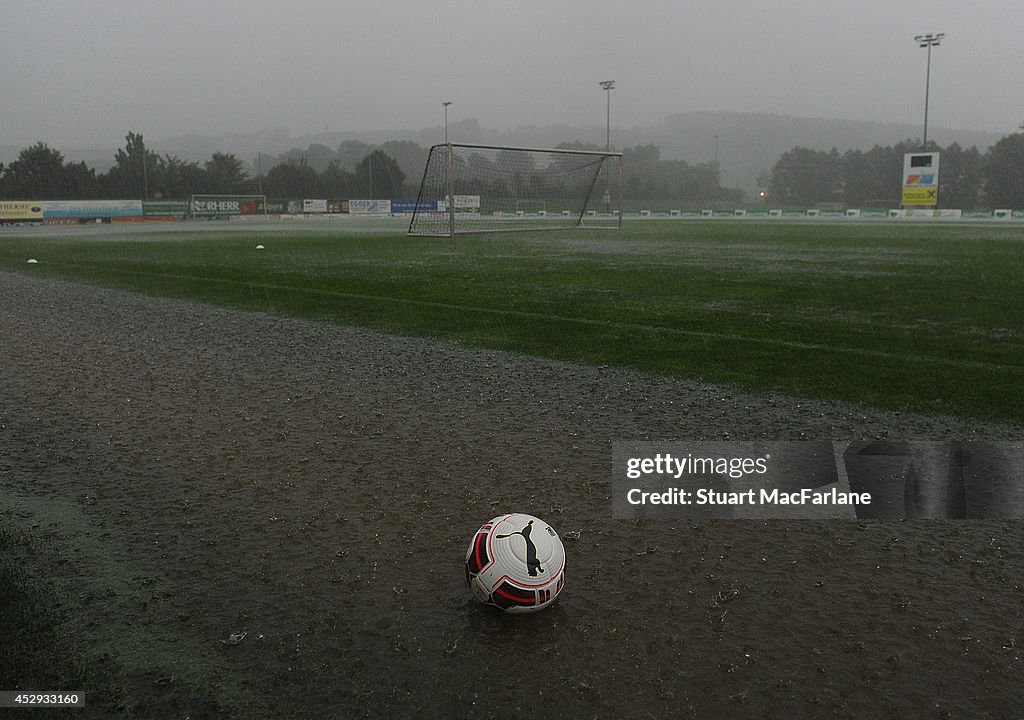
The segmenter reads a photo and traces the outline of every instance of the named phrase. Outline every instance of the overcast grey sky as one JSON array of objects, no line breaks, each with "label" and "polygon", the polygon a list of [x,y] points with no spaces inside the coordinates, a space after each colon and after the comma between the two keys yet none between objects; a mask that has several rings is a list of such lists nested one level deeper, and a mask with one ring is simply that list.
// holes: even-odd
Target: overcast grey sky
[{"label": "overcast grey sky", "polygon": [[945,32],[947,37],[932,55],[930,126],[1012,132],[1024,121],[1024,3],[1019,0],[864,0],[754,0],[518,0],[376,0],[369,2],[294,0],[159,0],[32,1],[0,0],[3,21],[0,58],[5,88],[0,99],[0,144],[25,146],[41,139],[53,146],[118,146],[129,129],[154,139],[193,132],[208,135],[285,126],[295,135],[325,130],[416,129],[441,125],[443,100],[451,100],[450,120],[475,118],[488,128],[559,124],[604,126],[605,96],[597,81],[616,79],[611,99],[613,127],[657,125],[670,113],[696,111],[750,111],[798,116],[918,123],[923,119],[926,54],[913,40],[915,34]]}]

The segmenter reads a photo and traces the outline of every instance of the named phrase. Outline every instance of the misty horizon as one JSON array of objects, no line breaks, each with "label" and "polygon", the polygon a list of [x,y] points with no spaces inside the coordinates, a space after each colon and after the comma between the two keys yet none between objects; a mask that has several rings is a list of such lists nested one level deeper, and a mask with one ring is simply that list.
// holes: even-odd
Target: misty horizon
[{"label": "misty horizon", "polygon": [[[752,194],[760,187],[759,177],[774,166],[779,157],[796,146],[821,150],[862,150],[920,139],[922,127],[912,124],[885,124],[862,121],[818,119],[766,114],[692,112],[671,114],[659,125],[612,129],[612,146],[617,150],[655,145],[664,160],[682,160],[694,166],[718,160],[722,186],[741,188]],[[83,162],[101,172],[110,168],[129,131],[144,135],[146,147],[160,155],[203,164],[214,152],[231,154],[241,160],[250,177],[310,152],[325,165],[324,154],[332,156],[342,143],[352,141],[374,147],[393,142],[413,142],[425,149],[444,140],[443,125],[410,130],[379,129],[362,132],[324,131],[296,136],[285,126],[250,132],[232,132],[209,136],[193,133],[160,139],[127,127],[108,147],[65,148],[42,139],[38,141],[61,152],[67,162]],[[581,142],[602,148],[607,128],[600,126],[519,126],[511,131],[487,128],[473,117],[450,122],[451,141],[532,147],[553,147],[561,143]],[[1007,134],[929,127],[929,139],[943,147],[953,144],[985,150]],[[24,148],[0,143],[0,163],[13,162]],[[409,167],[407,171],[417,175],[421,169]]]},{"label": "misty horizon", "polygon": [[[470,118],[499,131],[551,126],[605,128],[609,100],[612,129],[622,131],[656,125],[679,112],[733,112],[910,125],[923,123],[927,53],[914,42],[915,35],[941,31],[947,36],[932,54],[928,121],[936,127],[1005,134],[1016,130],[1024,118],[1024,101],[1014,95],[1024,54],[1018,35],[1024,24],[1024,6],[1004,0],[972,6],[949,2],[865,3],[854,5],[826,0],[775,7],[753,2],[722,5],[703,1],[683,7],[660,0],[614,0],[597,7],[575,0],[543,5],[451,2],[431,6],[392,0],[370,6],[302,0],[285,7],[260,0],[203,5],[104,0],[84,5],[43,0],[5,10],[5,40],[0,49],[8,83],[0,113],[0,145],[26,146],[42,141],[54,147],[107,147],[119,145],[129,129],[152,139],[262,132],[283,127],[299,138],[324,132],[363,133],[384,129],[394,133],[443,126],[443,102],[450,100],[449,123]],[[609,96],[598,84],[605,78],[617,81]]]}]

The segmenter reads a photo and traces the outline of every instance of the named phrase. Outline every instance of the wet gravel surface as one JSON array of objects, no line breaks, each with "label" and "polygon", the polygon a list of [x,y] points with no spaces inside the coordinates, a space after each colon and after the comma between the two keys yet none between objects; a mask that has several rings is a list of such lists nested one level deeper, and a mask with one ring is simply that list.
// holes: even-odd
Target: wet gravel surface
[{"label": "wet gravel surface", "polygon": [[[1020,522],[694,521],[612,521],[609,492],[613,441],[688,439],[1022,439],[1022,428],[878,411],[839,403],[744,393],[690,381],[559,362],[47,280],[0,272],[0,519],[48,540],[61,561],[45,560],[78,605],[84,645],[128,672],[135,707],[156,717],[216,717],[234,708],[239,717],[504,717],[520,712],[570,717],[1018,717],[1024,667],[1024,526]],[[566,536],[568,584],[555,606],[530,617],[506,617],[476,603],[466,586],[462,564],[468,542],[482,521],[512,510],[538,515]]]}]

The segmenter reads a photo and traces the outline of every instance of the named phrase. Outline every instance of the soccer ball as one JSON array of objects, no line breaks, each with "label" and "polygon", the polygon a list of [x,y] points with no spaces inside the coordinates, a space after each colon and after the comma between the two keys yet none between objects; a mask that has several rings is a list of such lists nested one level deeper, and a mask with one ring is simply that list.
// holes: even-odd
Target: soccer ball
[{"label": "soccer ball", "polygon": [[475,534],[468,548],[465,565],[468,583],[479,600],[511,613],[525,613],[537,611],[551,604],[563,588],[565,576],[565,552],[561,541],[552,527],[543,521],[531,515],[516,513],[497,517],[484,524]]}]

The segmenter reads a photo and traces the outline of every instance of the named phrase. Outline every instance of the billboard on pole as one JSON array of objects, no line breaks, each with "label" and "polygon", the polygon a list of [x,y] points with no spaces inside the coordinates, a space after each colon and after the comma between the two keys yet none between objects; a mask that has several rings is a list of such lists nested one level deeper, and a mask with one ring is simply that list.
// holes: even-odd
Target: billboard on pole
[{"label": "billboard on pole", "polygon": [[902,206],[921,206],[936,207],[939,182],[939,152],[928,152],[926,153],[908,153],[904,155],[903,180],[901,202]]}]

